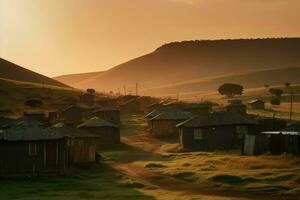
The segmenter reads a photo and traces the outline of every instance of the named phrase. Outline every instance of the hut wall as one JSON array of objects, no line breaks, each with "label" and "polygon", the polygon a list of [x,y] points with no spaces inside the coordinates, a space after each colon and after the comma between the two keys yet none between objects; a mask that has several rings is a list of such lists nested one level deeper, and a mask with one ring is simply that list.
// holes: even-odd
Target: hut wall
[{"label": "hut wall", "polygon": [[71,145],[70,146],[70,160],[69,158],[70,163],[74,164],[79,163],[84,163],[95,162],[96,147],[94,143],[97,138],[77,138],[73,140]]},{"label": "hut wall", "polygon": [[194,136],[194,128],[192,128],[182,127],[180,131],[180,143],[182,147],[182,148],[189,149],[195,149],[207,151],[211,151],[219,149],[219,150],[230,149],[235,149],[241,147],[243,142],[243,138],[238,136],[239,135],[236,130],[236,126],[223,126],[219,127],[211,128],[213,127],[207,127],[201,128],[202,130],[202,139],[195,139]]},{"label": "hut wall", "polygon": [[175,136],[176,138],[179,134],[179,128],[176,127],[177,124],[183,121],[184,120],[160,120],[154,119],[156,120],[152,120],[151,131],[152,134],[157,137]]},{"label": "hut wall", "polygon": [[[36,175],[43,175],[49,173],[62,173],[65,167],[67,167],[67,160],[68,158],[66,149],[65,144],[63,140],[59,140],[55,141],[51,141],[17,142],[9,142],[1,141],[0,146],[0,176],[19,175],[33,176]],[[51,156],[51,160],[50,162],[49,149],[47,150],[47,146],[53,146],[54,148],[53,152]],[[34,150],[34,146],[36,146],[36,151]],[[30,150],[29,145],[31,148],[31,155]]]}]

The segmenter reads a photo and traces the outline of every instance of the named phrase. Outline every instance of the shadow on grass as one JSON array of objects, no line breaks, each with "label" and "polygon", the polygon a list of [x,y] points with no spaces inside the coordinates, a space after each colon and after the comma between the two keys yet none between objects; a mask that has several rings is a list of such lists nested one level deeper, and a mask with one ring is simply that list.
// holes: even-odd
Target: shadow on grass
[{"label": "shadow on grass", "polygon": [[48,200],[52,199],[59,200],[66,200],[70,199],[74,200],[81,199],[94,199],[117,200],[128,199],[151,200],[155,199],[136,190],[145,186],[139,183],[124,181],[124,177],[109,167],[101,164],[92,164],[90,165],[81,165],[74,167],[72,167],[65,177],[37,178],[24,178],[4,179],[0,179],[0,199],[7,200],[14,199],[27,200]]}]

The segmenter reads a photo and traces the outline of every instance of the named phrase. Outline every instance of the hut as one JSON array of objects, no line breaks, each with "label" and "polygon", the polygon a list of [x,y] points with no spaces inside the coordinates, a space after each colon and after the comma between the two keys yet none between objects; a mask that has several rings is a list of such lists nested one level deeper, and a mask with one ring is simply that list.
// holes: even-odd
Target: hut
[{"label": "hut", "polygon": [[247,106],[240,102],[232,102],[225,107],[225,108],[227,112],[233,112],[245,115],[246,113],[247,115]]},{"label": "hut", "polygon": [[177,111],[165,111],[152,118],[149,123],[150,124],[149,129],[150,134],[156,137],[161,137],[170,136],[177,137],[179,132],[179,129],[175,126],[179,123],[191,118],[195,116],[195,115],[189,112]]},{"label": "hut", "polygon": [[127,101],[120,105],[120,109],[122,113],[143,113],[143,108],[142,103],[136,98],[134,98]]},{"label": "hut", "polygon": [[[269,152],[274,155],[277,155],[285,153],[300,156],[300,124],[293,124],[279,131],[267,131],[263,132],[252,139],[252,140],[256,141],[261,138],[264,138],[264,143],[260,146],[255,143],[251,143],[248,141],[244,141],[249,143],[248,145],[248,149],[253,149],[253,151],[248,151],[245,147],[243,153],[246,155],[258,155],[267,152]],[[265,151],[261,151],[261,146],[266,147]]]},{"label": "hut", "polygon": [[112,123],[115,124],[119,125],[120,123],[120,110],[115,108],[102,108],[95,110],[92,115],[104,120]]},{"label": "hut", "polygon": [[263,110],[265,109],[265,102],[261,100],[257,99],[253,100],[252,100],[248,102],[248,106],[250,109]]},{"label": "hut", "polygon": [[259,117],[256,119],[258,123],[255,128],[255,132],[246,134],[246,135],[244,139],[244,144],[242,150],[242,154],[245,155],[259,155],[265,153],[269,151],[269,136],[261,133],[264,132],[269,131],[267,132],[279,131],[286,128],[287,124],[286,120],[279,119],[273,118],[265,118]]},{"label": "hut", "polygon": [[67,123],[76,124],[81,123],[83,121],[84,117],[84,109],[78,106],[74,105],[70,106],[62,111],[60,116],[61,120]]},{"label": "hut", "polygon": [[63,135],[58,134],[54,132],[49,128],[42,126],[41,123],[27,118],[26,120],[21,121],[15,126],[4,131],[0,137],[0,176],[18,175],[25,176],[31,176],[55,174],[60,174],[64,172],[68,165],[68,152],[67,148],[68,144],[68,138]]},{"label": "hut", "polygon": [[99,139],[97,143],[97,148],[100,149],[110,148],[115,146],[119,144],[120,142],[120,133],[119,126],[112,123],[104,120],[97,117],[94,117],[77,126],[78,129],[87,133],[89,133],[97,135]]},{"label": "hut", "polygon": [[178,124],[180,144],[183,149],[196,149],[206,151],[211,151],[219,149],[234,149],[242,146],[243,140],[244,135],[249,132],[255,130],[253,128],[256,123],[255,121],[248,118],[237,113],[227,112],[216,112],[214,113],[204,114],[188,120]]}]

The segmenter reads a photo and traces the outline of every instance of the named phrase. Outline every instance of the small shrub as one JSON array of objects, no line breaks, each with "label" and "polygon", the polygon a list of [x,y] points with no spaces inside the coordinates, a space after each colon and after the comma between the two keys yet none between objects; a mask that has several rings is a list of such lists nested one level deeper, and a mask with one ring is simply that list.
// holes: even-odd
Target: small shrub
[{"label": "small shrub", "polygon": [[149,163],[145,165],[145,168],[164,168],[167,166],[157,163]]}]

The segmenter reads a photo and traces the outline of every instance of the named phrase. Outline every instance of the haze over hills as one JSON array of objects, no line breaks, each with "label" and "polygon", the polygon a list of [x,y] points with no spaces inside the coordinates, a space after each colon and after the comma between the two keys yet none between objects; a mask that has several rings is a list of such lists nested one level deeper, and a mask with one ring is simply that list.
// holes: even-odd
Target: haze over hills
[{"label": "haze over hills", "polygon": [[0,78],[8,79],[12,80],[28,82],[50,85],[62,87],[69,87],[69,86],[56,80],[52,79],[48,77],[29,70],[22,67],[6,60],[1,58],[0,59]]},{"label": "haze over hills", "polygon": [[94,77],[101,74],[103,72],[91,72],[89,73],[81,73],[77,74],[63,75],[55,77],[55,80],[59,81],[68,85],[71,85],[76,88],[81,88],[81,82],[85,81],[86,80]]},{"label": "haze over hills", "polygon": [[[151,53],[137,58],[112,68],[104,72],[95,73],[83,80],[81,75],[77,82],[76,79],[77,75],[73,76],[68,74],[68,79],[72,79],[78,88],[87,88],[92,87],[98,90],[111,90],[116,91],[125,85],[128,91],[133,90],[137,81],[141,90],[146,90],[190,80],[213,77],[259,70],[300,66],[300,38],[279,38],[277,39],[251,39],[191,41],[175,42],[163,45]],[[276,77],[269,78],[275,83],[277,79]],[[57,80],[65,81],[58,77]],[[161,92],[153,92],[157,94]],[[212,88],[207,85],[208,88]]]}]

